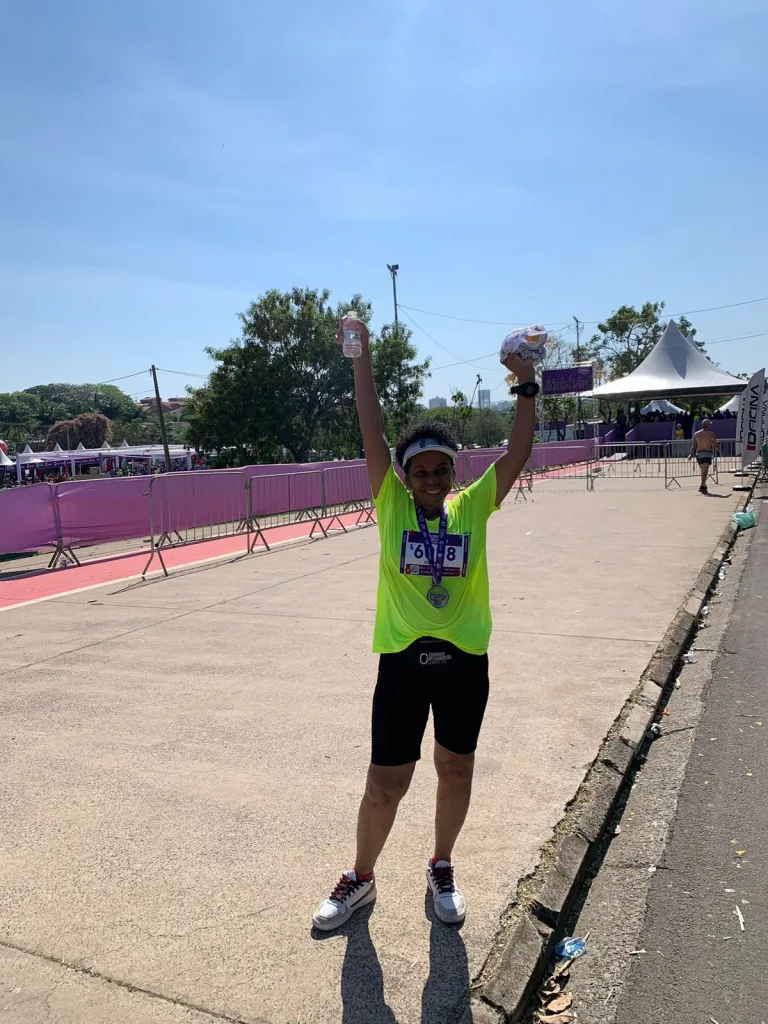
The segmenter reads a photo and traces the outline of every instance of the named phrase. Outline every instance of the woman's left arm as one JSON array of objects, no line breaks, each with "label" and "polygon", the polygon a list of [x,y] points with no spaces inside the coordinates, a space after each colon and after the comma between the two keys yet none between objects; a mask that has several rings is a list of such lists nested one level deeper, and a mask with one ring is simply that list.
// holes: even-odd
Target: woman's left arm
[{"label": "woman's left arm", "polygon": [[[512,426],[507,450],[495,463],[497,483],[496,505],[500,505],[513,486],[531,453],[535,426],[536,406],[536,398],[526,398],[518,394],[515,415]],[[531,382],[535,381],[535,371],[533,363],[516,355],[510,355],[505,362],[506,368],[517,376],[519,383]]]}]

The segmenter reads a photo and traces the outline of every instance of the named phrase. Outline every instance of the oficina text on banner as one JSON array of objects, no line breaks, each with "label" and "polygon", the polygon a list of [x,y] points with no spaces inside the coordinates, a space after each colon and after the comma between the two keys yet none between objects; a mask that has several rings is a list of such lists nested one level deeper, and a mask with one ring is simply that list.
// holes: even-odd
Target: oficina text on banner
[{"label": "oficina text on banner", "polygon": [[758,455],[762,444],[763,435],[766,425],[763,421],[765,370],[764,368],[755,373],[749,381],[746,388],[741,396],[737,426],[736,437],[741,445],[742,469],[746,468],[754,462]]}]

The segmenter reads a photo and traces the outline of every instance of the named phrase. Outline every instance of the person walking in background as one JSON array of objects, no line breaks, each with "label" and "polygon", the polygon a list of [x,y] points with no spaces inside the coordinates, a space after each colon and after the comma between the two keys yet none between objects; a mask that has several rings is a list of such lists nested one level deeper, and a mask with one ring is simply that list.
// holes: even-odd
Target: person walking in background
[{"label": "person walking in background", "polygon": [[537,391],[533,363],[515,354],[506,357],[504,366],[518,377],[517,406],[507,451],[476,481],[446,504],[455,484],[457,443],[443,423],[421,424],[406,431],[394,449],[406,482],[395,473],[373,376],[367,327],[350,313],[342,320],[341,331],[356,336],[353,362],[356,398],[368,472],[377,514],[381,548],[373,651],[381,656],[372,707],[372,753],[357,822],[356,856],[353,869],[344,871],[332,892],[314,911],[313,926],[325,932],[343,925],[356,910],[376,900],[375,866],[413,776],[431,707],[434,721],[434,762],[438,778],[434,851],[427,865],[427,880],[438,919],[457,925],[465,919],[466,904],[455,878],[452,854],[470,804],[475,751],[489,692],[488,645],[492,627],[486,548],[487,521],[510,491],[532,449]]},{"label": "person walking in background", "polygon": [[716,455],[720,453],[718,442],[709,419],[705,418],[702,422],[702,428],[694,433],[692,440],[692,445],[689,460],[695,457],[698,463],[701,473],[701,483],[699,491],[704,494],[708,494],[707,481],[710,468]]}]

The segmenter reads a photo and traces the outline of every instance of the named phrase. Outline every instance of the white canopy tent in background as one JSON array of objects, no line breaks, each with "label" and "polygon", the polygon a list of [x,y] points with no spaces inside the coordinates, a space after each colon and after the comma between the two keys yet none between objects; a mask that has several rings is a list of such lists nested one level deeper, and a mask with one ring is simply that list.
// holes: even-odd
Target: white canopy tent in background
[{"label": "white canopy tent in background", "polygon": [[722,413],[729,412],[734,416],[738,415],[740,405],[741,397],[740,395],[736,395],[717,410]]},{"label": "white canopy tent in background", "polygon": [[[54,468],[69,464],[73,479],[76,474],[76,466],[80,464],[98,465],[101,471],[105,469],[106,460],[111,457],[116,461],[138,460],[151,465],[153,461],[164,462],[164,449],[162,445],[141,445],[137,446],[123,445],[114,449],[108,445],[95,449],[87,449],[81,441],[76,449],[67,451],[61,449],[34,453],[28,445],[17,457],[15,465],[18,483],[22,481],[23,468],[43,465]],[[182,445],[169,445],[169,452],[174,464],[185,463],[188,470],[192,468],[193,450],[186,448]],[[0,460],[0,465],[8,464]]]},{"label": "white canopy tent in background", "polygon": [[674,320],[670,320],[661,338],[641,364],[627,376],[596,387],[591,394],[594,398],[635,400],[649,398],[708,396],[741,394],[747,384],[744,380],[732,376],[715,365],[695,347],[693,343],[682,334]]},{"label": "white canopy tent in background", "polygon": [[671,402],[665,399],[653,400],[641,409],[641,413],[645,415],[654,413],[669,414],[678,414],[683,412],[682,408],[675,405]]}]

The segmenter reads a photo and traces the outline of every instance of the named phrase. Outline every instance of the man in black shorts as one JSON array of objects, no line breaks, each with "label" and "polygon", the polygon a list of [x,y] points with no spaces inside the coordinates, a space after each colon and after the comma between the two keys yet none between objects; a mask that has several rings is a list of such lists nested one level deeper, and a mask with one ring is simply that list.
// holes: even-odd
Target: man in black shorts
[{"label": "man in black shorts", "polygon": [[702,422],[701,430],[694,432],[689,460],[695,457],[700,468],[701,478],[700,493],[708,494],[707,481],[710,468],[716,455],[720,452],[718,442],[709,419],[705,418]]}]

